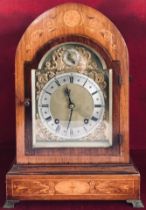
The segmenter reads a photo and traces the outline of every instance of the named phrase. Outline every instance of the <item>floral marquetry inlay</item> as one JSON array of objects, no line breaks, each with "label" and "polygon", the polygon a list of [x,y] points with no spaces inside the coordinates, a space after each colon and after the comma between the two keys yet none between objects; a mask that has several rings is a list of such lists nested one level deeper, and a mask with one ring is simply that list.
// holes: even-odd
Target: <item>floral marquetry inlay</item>
[{"label": "floral marquetry inlay", "polygon": [[109,31],[105,29],[102,29],[100,32],[100,33],[107,42],[109,42],[109,43],[113,49],[116,49],[116,45],[114,39],[114,35]]},{"label": "floral marquetry inlay", "polygon": [[81,22],[81,18],[80,13],[76,10],[70,10],[66,11],[63,18],[65,25],[69,26],[70,27],[74,27],[80,24]]},{"label": "floral marquetry inlay", "polygon": [[125,194],[131,193],[133,192],[134,184],[133,180],[121,180],[120,182],[115,180],[98,179],[96,180],[75,180],[70,179],[62,181],[63,180],[53,179],[49,179],[49,181],[46,179],[37,179],[37,181],[29,179],[30,180],[24,180],[18,179],[13,181],[12,187],[14,195],[19,196],[20,196],[24,195],[29,197],[31,195],[55,195],[53,194],[60,195],[58,194],[68,195],[93,194],[115,194]]}]

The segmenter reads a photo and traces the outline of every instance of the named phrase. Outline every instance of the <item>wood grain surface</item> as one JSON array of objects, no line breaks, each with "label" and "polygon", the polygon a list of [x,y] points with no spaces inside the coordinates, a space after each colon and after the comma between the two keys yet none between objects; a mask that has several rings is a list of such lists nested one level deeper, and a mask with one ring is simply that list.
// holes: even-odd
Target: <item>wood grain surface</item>
[{"label": "wood grain surface", "polygon": [[[56,7],[44,13],[35,20],[32,23],[26,30],[19,43],[16,54],[15,66],[16,72],[15,71],[16,103],[16,124],[17,126],[16,131],[17,153],[17,158],[16,156],[17,163],[78,163],[76,162],[85,163],[98,163],[102,162],[104,163],[111,162],[124,163],[129,162],[129,112],[128,103],[129,99],[128,92],[129,77],[128,54],[127,48],[122,36],[118,30],[111,21],[102,14],[94,9],[81,4],[72,3],[68,3]],[[101,47],[110,57],[112,61],[118,61],[122,80],[119,92],[119,113],[120,117],[119,124],[119,132],[122,136],[122,141],[117,151],[119,151],[108,156],[106,150],[101,149],[100,154],[86,152],[88,154],[77,153],[77,150],[73,153],[69,150],[66,156],[57,152],[50,156],[42,154],[34,153],[30,155],[26,154],[25,145],[26,141],[25,128],[25,107],[24,109],[25,89],[24,77],[25,71],[25,64],[31,62],[34,58],[39,50],[47,44],[51,43],[51,41],[63,37],[72,36],[70,35],[85,37],[93,41],[96,45]]]},{"label": "wood grain surface", "polygon": [[[81,166],[72,166],[72,171],[70,170],[66,173],[67,166],[56,166],[53,173],[53,167],[50,166],[50,171],[48,166],[29,165],[30,167],[26,166],[16,165],[11,169],[7,175],[7,199],[30,200],[68,200],[66,199],[75,200],[96,200],[118,200],[135,199],[139,199],[140,178],[139,173],[132,165],[127,165],[116,167],[113,165],[109,166],[107,165],[100,165],[100,167],[91,167],[93,172],[87,170],[90,167],[84,166],[84,172],[81,168]],[[110,171],[111,167],[113,169],[110,174],[107,174],[106,170]],[[76,173],[80,170],[80,174]],[[132,169],[131,173],[128,172]],[[72,174],[74,168],[74,173]],[[117,172],[119,169],[119,173]]]}]

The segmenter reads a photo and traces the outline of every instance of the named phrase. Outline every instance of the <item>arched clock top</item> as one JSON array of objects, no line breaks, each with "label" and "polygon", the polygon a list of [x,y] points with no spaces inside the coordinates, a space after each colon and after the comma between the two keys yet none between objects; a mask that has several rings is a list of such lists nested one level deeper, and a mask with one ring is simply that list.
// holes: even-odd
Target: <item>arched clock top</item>
[{"label": "arched clock top", "polygon": [[[128,68],[128,53],[126,45],[124,40],[118,29],[116,27],[109,19],[98,11],[94,9],[84,5],[75,3],[69,3],[61,5],[47,11],[34,20],[27,29],[23,35],[20,41],[17,49],[16,58],[16,68],[18,59],[21,66],[26,61],[30,61],[33,57],[40,47],[44,46],[48,41],[61,36],[76,35],[87,37],[92,40],[104,47],[107,51],[111,55],[113,60],[119,60],[121,63],[121,68],[127,70]],[[19,65],[19,70],[22,71]]]}]

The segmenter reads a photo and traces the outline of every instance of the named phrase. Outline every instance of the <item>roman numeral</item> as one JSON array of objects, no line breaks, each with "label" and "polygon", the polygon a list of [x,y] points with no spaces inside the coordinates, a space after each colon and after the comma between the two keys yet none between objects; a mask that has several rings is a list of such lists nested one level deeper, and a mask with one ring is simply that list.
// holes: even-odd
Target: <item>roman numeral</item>
[{"label": "roman numeral", "polygon": [[70,83],[73,83],[74,78],[72,77],[74,76],[70,76]]},{"label": "roman numeral", "polygon": [[59,87],[60,85],[60,84],[58,80],[56,79],[55,78],[55,82]]},{"label": "roman numeral", "polygon": [[83,85],[84,87],[86,83],[87,83],[88,79],[87,78]]},{"label": "roman numeral", "polygon": [[96,121],[99,119],[97,118],[93,116],[92,116],[91,120]]},{"label": "roman numeral", "polygon": [[73,134],[73,129],[70,129],[70,136],[74,135]]},{"label": "roman numeral", "polygon": [[60,131],[61,127],[59,124],[56,128],[56,132],[58,133]]},{"label": "roman numeral", "polygon": [[44,89],[44,92],[50,95],[51,95],[51,93]]},{"label": "roman numeral", "polygon": [[49,105],[47,104],[42,104],[41,107],[49,107]]},{"label": "roman numeral", "polygon": [[87,132],[87,128],[85,127],[83,127],[86,132]]},{"label": "roman numeral", "polygon": [[47,121],[49,121],[53,118],[50,116],[44,119]]},{"label": "roman numeral", "polygon": [[94,107],[99,108],[97,107],[102,107],[104,105],[100,104],[95,104]]},{"label": "roman numeral", "polygon": [[94,95],[99,91],[96,91],[91,94]]}]

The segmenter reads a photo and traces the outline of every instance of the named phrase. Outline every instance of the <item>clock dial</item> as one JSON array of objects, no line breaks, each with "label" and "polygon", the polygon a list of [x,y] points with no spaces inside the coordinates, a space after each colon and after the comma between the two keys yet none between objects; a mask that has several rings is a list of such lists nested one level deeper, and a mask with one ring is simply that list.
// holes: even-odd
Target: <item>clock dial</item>
[{"label": "clock dial", "polygon": [[44,126],[52,133],[59,137],[66,139],[78,139],[86,136],[94,130],[100,123],[103,119],[104,114],[105,110],[105,104],[103,94],[99,86],[90,78],[82,74],[78,73],[72,73],[64,73],[55,77],[48,82],[43,88],[40,94],[38,102],[38,112],[41,120]]},{"label": "clock dial", "polygon": [[32,107],[33,129],[33,147],[42,148],[48,148],[83,147],[108,147],[112,145],[112,70],[108,70],[103,58],[94,50],[85,44],[73,42],[65,42],[67,43],[62,43],[52,48],[44,54],[39,63],[37,70],[32,70]]}]

